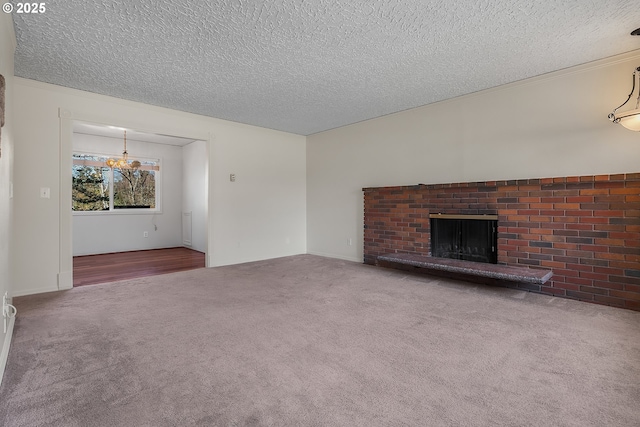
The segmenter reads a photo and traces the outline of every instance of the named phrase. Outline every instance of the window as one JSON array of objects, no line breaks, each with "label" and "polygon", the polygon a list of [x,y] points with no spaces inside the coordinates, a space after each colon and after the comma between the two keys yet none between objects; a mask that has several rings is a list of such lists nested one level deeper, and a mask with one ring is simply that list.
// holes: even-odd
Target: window
[{"label": "window", "polygon": [[110,208],[110,169],[103,166],[106,158],[101,162],[101,157],[74,154],[73,159],[72,182],[72,209],[75,211],[108,211]]},{"label": "window", "polygon": [[137,208],[148,209],[156,209],[156,199],[155,170],[144,168],[146,166],[153,166],[152,162],[141,162],[141,167],[134,169],[113,169],[113,205],[114,209],[133,209]]},{"label": "window", "polygon": [[159,175],[159,160],[139,160],[140,165],[135,168],[111,168],[104,166],[108,156],[84,154],[73,154],[72,184],[72,211],[113,211],[129,209],[146,210],[155,210],[159,209],[157,187]]}]

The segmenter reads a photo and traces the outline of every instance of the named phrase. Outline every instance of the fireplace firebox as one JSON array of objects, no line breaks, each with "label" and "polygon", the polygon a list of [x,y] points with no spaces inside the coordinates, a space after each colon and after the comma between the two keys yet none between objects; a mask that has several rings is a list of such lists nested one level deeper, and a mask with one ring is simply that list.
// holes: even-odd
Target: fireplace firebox
[{"label": "fireplace firebox", "polygon": [[431,241],[431,256],[463,260],[497,264],[497,215],[459,215],[431,214],[430,219]]}]

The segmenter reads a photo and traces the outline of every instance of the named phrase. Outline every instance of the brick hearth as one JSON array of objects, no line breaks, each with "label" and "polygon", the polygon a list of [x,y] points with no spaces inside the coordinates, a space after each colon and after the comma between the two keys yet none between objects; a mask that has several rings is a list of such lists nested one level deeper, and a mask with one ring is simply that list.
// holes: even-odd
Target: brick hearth
[{"label": "brick hearth", "polygon": [[541,286],[525,286],[531,291],[632,309],[640,311],[640,173],[519,180],[371,188],[364,188],[364,263],[375,264],[377,256],[387,253],[413,253],[430,255],[429,213],[464,214],[498,214],[498,264],[551,269],[554,275],[551,281]]}]

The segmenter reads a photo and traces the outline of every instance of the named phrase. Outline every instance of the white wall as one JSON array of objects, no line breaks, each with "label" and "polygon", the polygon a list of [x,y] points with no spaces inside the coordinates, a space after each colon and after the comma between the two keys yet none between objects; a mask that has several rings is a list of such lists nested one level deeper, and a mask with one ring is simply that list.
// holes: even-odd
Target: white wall
[{"label": "white wall", "polygon": [[[10,192],[12,178],[13,160],[14,126],[15,115],[13,107],[14,95],[14,75],[13,57],[15,46],[15,39],[11,15],[3,13],[0,16],[0,73],[4,76],[6,84],[5,97],[5,126],[0,129],[0,147],[1,151],[0,164],[0,300],[7,293],[10,298],[13,293],[12,279],[10,271],[11,257],[10,249],[11,241],[11,230],[13,203]],[[5,335],[4,326],[0,325],[0,382],[3,374],[11,338],[12,323],[11,328]],[[0,315],[0,324],[5,320]]]},{"label": "white wall", "polygon": [[[182,136],[212,141],[209,156],[208,208],[210,219],[208,234],[208,264],[214,266],[306,253],[305,137],[136,103],[23,79],[15,77],[15,164],[14,203],[15,209],[13,254],[15,260],[12,265],[15,282],[15,293],[19,295],[56,290],[70,286],[71,242],[70,185],[61,187],[60,180],[70,180],[70,156],[67,165],[66,154],[71,152],[71,121],[78,120],[130,128],[143,132]],[[42,200],[39,196],[39,187],[51,187],[51,198]],[[236,172],[239,178],[237,183],[228,183],[229,172]]]},{"label": "white wall", "polygon": [[[73,256],[182,246],[181,231],[181,215],[183,167],[182,151],[181,147],[171,145],[147,143],[129,139],[126,144],[131,159],[143,158],[160,160],[160,169],[157,181],[157,188],[160,198],[160,211],[152,214],[131,213],[127,211],[109,212],[73,213]],[[118,139],[73,133],[73,150],[81,153],[119,155],[123,148],[123,139]],[[148,237],[143,237],[146,230]]]},{"label": "white wall", "polygon": [[[313,135],[307,138],[307,236],[309,252],[362,262],[363,250],[363,187],[513,179],[619,173],[640,171],[640,135],[608,122],[606,114],[624,101],[631,88],[631,73],[640,63],[640,51],[490,90]],[[353,245],[348,245],[348,238],[353,238]]]},{"label": "white wall", "polygon": [[207,153],[206,142],[202,141],[195,141],[183,147],[182,146],[183,172],[182,208],[183,212],[190,212],[192,224],[191,233],[191,243],[190,248],[202,252],[206,252],[207,240],[206,214],[207,215],[206,197]]},{"label": "white wall", "polygon": [[[210,170],[216,177],[216,198],[208,207],[213,224],[220,224],[210,236],[216,249],[217,261],[221,265],[306,252],[306,181],[305,150],[304,137],[273,138],[261,128],[250,128],[241,135],[228,127],[217,132],[215,139],[232,140],[233,144],[214,144]],[[232,173],[236,175],[236,182],[231,182],[228,176]]]}]

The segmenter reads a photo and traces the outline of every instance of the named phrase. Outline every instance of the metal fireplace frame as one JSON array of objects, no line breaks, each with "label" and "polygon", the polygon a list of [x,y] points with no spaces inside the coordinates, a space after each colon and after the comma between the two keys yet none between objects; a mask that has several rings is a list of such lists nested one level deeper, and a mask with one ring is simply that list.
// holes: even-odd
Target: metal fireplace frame
[{"label": "metal fireplace frame", "polygon": [[[429,214],[430,222],[431,255],[435,257],[440,257],[470,261],[497,264],[497,229],[498,215],[481,215],[473,214],[469,215],[461,214],[438,214]],[[481,250],[486,250],[486,253],[472,252],[470,247],[464,245],[471,240],[478,240],[479,237],[482,242],[482,246]],[[465,235],[463,231],[472,225],[479,232],[480,236],[476,236],[470,237]],[[441,242],[444,238],[449,245],[449,250],[442,250]],[[447,220],[446,230],[443,222],[439,222],[433,220]],[[473,223],[465,223],[462,221],[474,221]],[[482,223],[474,222],[476,221],[482,221]],[[449,237],[445,236],[448,232]]]}]

